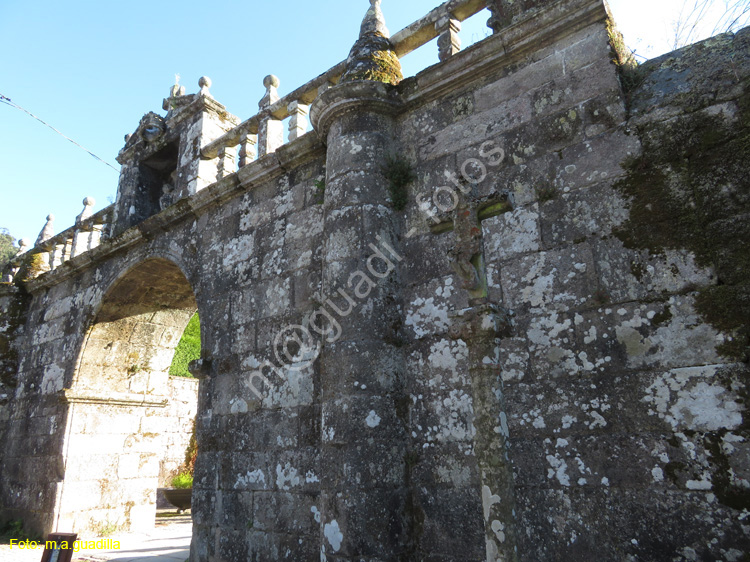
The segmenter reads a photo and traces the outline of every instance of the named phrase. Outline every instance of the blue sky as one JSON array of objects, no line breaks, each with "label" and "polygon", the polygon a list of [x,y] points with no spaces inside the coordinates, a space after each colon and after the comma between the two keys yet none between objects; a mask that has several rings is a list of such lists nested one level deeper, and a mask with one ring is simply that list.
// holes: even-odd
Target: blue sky
[{"label": "blue sky", "polygon": [[[189,94],[198,91],[197,79],[204,74],[212,77],[212,95],[243,120],[253,115],[263,94],[262,78],[271,72],[281,78],[280,95],[286,94],[345,58],[358,33],[359,24],[368,6],[367,0],[261,2],[228,0],[219,4],[220,10],[195,0],[175,2],[132,0],[121,2],[70,0],[0,0],[0,93],[34,113],[113,165],[124,135],[133,131],[144,113],[161,110],[161,103],[178,73]],[[71,227],[86,195],[94,197],[100,210],[116,194],[117,173],[21,112],[0,103],[0,227],[8,228],[15,237],[35,240],[48,213],[56,214],[55,232]],[[671,10],[678,0],[615,0],[610,3],[629,44],[648,57],[668,50]],[[394,33],[439,5],[438,0],[382,0],[390,32]],[[404,73],[408,76],[437,61],[437,48],[433,43],[403,59]],[[465,46],[488,34],[484,12],[465,23],[461,36]]]}]

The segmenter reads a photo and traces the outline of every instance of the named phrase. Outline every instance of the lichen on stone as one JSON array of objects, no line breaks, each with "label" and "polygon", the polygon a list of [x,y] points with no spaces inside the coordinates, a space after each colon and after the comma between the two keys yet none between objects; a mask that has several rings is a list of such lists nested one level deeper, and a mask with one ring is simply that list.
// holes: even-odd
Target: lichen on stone
[{"label": "lichen on stone", "polygon": [[[697,287],[696,309],[707,322],[727,336],[717,349],[724,357],[747,362],[750,346],[750,251],[746,242],[750,236],[750,186],[747,180],[747,164],[750,160],[750,93],[745,86],[744,92],[734,101],[711,107],[696,97],[700,91],[688,99],[678,93],[671,98],[671,104],[684,110],[681,116],[663,121],[642,123],[635,129],[643,145],[642,153],[624,164],[628,175],[614,186],[630,200],[630,217],[614,232],[628,248],[648,249],[654,255],[669,249],[683,249],[694,253],[697,265],[713,269],[717,278],[716,285]],[[666,64],[671,64],[668,58],[655,68],[648,69],[652,76]]]},{"label": "lichen on stone", "polygon": [[360,80],[380,82],[393,85],[400,83],[403,79],[400,61],[394,51],[390,40],[379,33],[374,33],[358,40],[353,47],[347,60],[347,68],[340,82],[348,82]]}]

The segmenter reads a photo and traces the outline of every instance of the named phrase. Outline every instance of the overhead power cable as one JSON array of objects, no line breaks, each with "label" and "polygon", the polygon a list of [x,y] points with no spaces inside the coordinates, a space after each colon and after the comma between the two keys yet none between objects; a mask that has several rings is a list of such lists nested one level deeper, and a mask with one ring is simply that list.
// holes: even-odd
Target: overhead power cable
[{"label": "overhead power cable", "polygon": [[29,111],[15,103],[9,98],[1,94],[0,95],[0,103],[3,103],[21,111],[27,114],[52,130],[78,147],[82,149],[97,160],[108,166],[119,173],[119,170],[109,163],[61,132],[57,129]]}]

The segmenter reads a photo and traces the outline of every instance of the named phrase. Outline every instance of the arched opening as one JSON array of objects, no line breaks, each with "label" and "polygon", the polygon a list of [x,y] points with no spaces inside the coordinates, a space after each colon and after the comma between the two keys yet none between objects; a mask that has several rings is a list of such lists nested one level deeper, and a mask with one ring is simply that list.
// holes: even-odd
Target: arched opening
[{"label": "arched opening", "polygon": [[70,388],[65,389],[65,399],[69,404],[66,437],[62,458],[64,475],[56,510],[56,528],[102,535],[116,530],[143,531],[153,528],[156,509],[156,489],[165,485],[183,459],[195,418],[197,405],[197,380],[170,376],[169,372],[177,345],[197,306],[192,288],[178,266],[165,259],[150,259],[130,270],[109,289],[83,344],[78,368]]}]

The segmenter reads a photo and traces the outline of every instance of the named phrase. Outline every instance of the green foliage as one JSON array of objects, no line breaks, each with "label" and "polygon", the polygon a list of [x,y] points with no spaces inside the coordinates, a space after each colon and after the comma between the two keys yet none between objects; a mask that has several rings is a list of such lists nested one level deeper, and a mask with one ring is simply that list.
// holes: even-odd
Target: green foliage
[{"label": "green foliage", "polygon": [[392,204],[395,210],[402,210],[406,207],[408,200],[407,186],[411,183],[416,180],[416,175],[408,161],[401,156],[392,156],[388,155],[382,170],[383,174],[389,182],[389,190]]},{"label": "green foliage", "polygon": [[325,180],[316,180],[314,183],[317,192],[317,196],[315,200],[315,204],[323,204],[325,195]]},{"label": "green foliage", "polygon": [[192,488],[193,482],[193,477],[190,473],[182,472],[176,476],[172,478],[171,483],[172,488],[187,489]]},{"label": "green foliage", "polygon": [[0,528],[0,543],[4,543],[14,539],[21,541],[26,539],[31,540],[39,540],[40,537],[25,531],[23,521],[14,519],[9,521]]},{"label": "green foliage", "polygon": [[626,108],[630,108],[634,91],[643,84],[645,77],[643,70],[638,64],[631,50],[626,46],[622,35],[616,28],[613,21],[608,20],[607,24],[610,46],[612,53],[612,61],[616,66],[625,98]]},{"label": "green foliage", "polygon": [[2,270],[9,261],[14,257],[18,250],[18,249],[15,245],[15,238],[10,234],[8,230],[4,228],[0,228],[0,270]]},{"label": "green foliage", "polygon": [[201,352],[200,327],[200,321],[197,312],[190,320],[176,348],[173,360],[168,373],[172,376],[194,378],[188,371],[188,366],[191,361],[199,359]]},{"label": "green foliage", "polygon": [[194,472],[198,449],[195,431],[196,430],[195,419],[192,424],[191,435],[186,450],[184,464],[184,471],[187,473],[192,475]]}]

